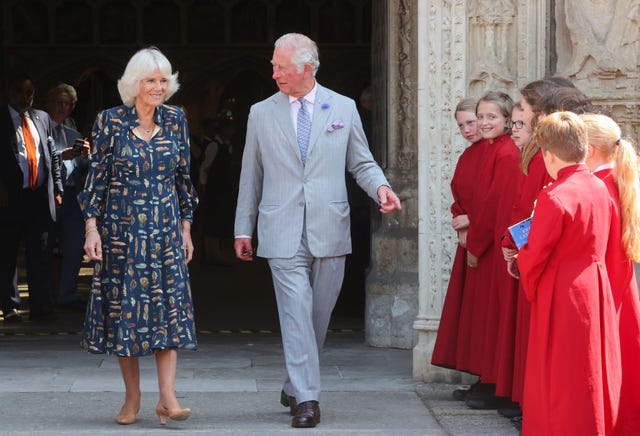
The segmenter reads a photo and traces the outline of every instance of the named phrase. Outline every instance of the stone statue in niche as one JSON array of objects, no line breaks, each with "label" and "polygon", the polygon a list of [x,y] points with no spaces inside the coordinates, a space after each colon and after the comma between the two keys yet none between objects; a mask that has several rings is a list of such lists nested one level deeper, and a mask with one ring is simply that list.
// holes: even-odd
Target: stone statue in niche
[{"label": "stone statue in niche", "polygon": [[470,63],[470,85],[473,92],[479,94],[489,89],[511,90],[515,85],[513,75],[510,69],[509,53],[515,51],[511,41],[515,41],[513,25],[516,14],[516,10],[513,0],[477,0],[469,2],[468,15],[469,19]]},{"label": "stone statue in niche", "polygon": [[557,24],[556,35],[558,58],[557,73],[566,77],[596,75],[606,79],[621,75],[636,78],[640,57],[639,4],[638,0],[557,0],[555,15]]}]

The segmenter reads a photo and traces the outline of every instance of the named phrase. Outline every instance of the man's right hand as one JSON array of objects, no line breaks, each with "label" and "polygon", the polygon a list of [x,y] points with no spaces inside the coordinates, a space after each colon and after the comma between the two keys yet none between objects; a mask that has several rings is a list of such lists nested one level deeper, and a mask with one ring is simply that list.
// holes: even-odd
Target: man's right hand
[{"label": "man's right hand", "polygon": [[244,261],[253,261],[253,250],[251,242],[251,238],[236,238],[234,244],[235,253],[237,258]]}]

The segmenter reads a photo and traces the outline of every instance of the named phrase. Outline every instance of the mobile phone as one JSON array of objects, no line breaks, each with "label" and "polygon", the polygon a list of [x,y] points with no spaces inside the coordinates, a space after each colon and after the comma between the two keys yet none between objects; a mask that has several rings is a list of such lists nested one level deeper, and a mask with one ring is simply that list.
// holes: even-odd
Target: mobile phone
[{"label": "mobile phone", "polygon": [[82,138],[78,138],[74,141],[73,148],[77,150],[81,149],[84,145],[84,139]]}]

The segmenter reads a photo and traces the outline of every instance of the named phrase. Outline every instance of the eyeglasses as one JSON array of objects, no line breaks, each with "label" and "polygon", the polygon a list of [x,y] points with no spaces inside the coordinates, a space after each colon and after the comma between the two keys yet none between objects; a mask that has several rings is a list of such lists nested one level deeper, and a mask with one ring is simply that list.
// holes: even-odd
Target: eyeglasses
[{"label": "eyeglasses", "polygon": [[508,120],[507,123],[507,127],[510,128],[514,128],[521,129],[525,126],[525,122],[521,120],[514,121],[512,120]]}]

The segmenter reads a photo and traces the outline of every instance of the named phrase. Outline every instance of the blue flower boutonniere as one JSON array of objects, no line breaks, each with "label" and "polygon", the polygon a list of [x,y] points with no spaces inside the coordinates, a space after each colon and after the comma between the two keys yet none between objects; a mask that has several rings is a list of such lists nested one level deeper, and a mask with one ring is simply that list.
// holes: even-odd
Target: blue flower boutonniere
[{"label": "blue flower boutonniere", "polygon": [[329,104],[325,102],[326,103],[322,103],[321,106],[322,109],[327,109],[331,106]]}]

